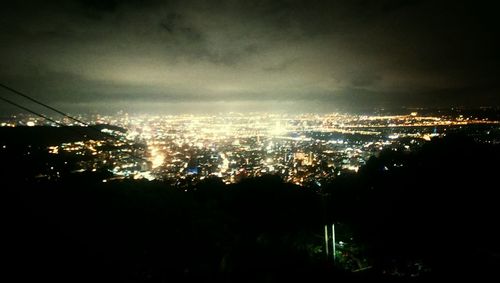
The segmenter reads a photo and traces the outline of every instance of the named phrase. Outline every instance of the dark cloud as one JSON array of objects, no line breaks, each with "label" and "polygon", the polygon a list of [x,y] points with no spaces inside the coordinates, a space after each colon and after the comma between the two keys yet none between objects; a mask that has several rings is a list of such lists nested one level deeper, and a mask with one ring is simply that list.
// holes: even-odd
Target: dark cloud
[{"label": "dark cloud", "polygon": [[104,104],[122,105],[132,101],[138,107],[158,104],[202,102],[205,108],[211,103],[268,104],[274,102],[301,107],[306,104],[336,107],[340,105],[357,106],[405,105],[409,106],[477,104],[495,105],[499,104],[497,75],[498,49],[498,30],[495,20],[496,7],[486,2],[440,1],[303,1],[297,0],[253,1],[112,1],[83,0],[79,1],[14,1],[5,4],[0,12],[0,77],[3,82],[30,93],[47,102],[68,106],[72,104],[91,108]]}]

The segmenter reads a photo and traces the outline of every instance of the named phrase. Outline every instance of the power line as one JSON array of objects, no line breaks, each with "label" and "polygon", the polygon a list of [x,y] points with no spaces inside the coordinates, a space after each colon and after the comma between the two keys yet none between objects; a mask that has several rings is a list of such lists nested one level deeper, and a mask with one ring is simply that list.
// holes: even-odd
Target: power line
[{"label": "power line", "polygon": [[[47,108],[66,117],[83,125],[84,125],[93,130],[116,141],[124,142],[117,137],[102,131],[87,123],[71,116],[51,106],[37,100],[24,93],[5,85],[2,83],[0,83],[0,86],[9,91]],[[35,115],[57,124],[58,125],[65,127],[67,126],[48,117],[47,116],[32,110],[8,99],[0,97],[0,99],[8,103]],[[148,160],[140,156],[125,152],[125,154],[133,158],[140,160],[144,162],[148,162]],[[125,145],[132,146],[126,142],[125,142]]]},{"label": "power line", "polygon": [[[49,109],[61,115],[79,123],[90,128],[115,140],[118,140],[117,137],[107,133],[101,131],[101,130],[97,129],[92,125],[63,112],[47,104],[35,99],[28,95],[20,91],[6,85],[2,83],[0,83],[0,87],[2,87],[7,90],[15,94],[25,98],[40,105]],[[41,117],[39,114],[34,114],[39,116]],[[33,113],[32,111],[29,112]]]},{"label": "power line", "polygon": [[42,102],[33,98],[22,92],[12,88],[2,83],[0,83],[0,87],[1,87],[13,93],[23,97],[29,100],[45,107],[66,117],[83,125],[90,126],[89,124],[85,122],[71,116],[61,111]]},{"label": "power line", "polygon": [[2,97],[0,97],[0,99],[12,105],[29,112],[35,115],[45,119],[54,123],[61,126],[65,126],[65,125],[50,118],[44,115],[31,110],[10,100]]}]

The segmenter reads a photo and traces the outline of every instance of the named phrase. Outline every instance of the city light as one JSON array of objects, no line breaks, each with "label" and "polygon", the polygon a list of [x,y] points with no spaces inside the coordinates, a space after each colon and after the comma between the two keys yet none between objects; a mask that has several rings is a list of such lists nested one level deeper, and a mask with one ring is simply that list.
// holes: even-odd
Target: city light
[{"label": "city light", "polygon": [[155,147],[150,147],[152,159],[151,160],[153,169],[157,168],[163,164],[165,158],[164,154]]},{"label": "city light", "polygon": [[[337,177],[343,173],[357,172],[369,158],[386,149],[406,150],[470,125],[481,125],[487,131],[498,125],[498,121],[459,117],[420,116],[413,112],[408,115],[389,116],[341,114],[335,113],[322,115],[312,114],[291,115],[266,113],[203,115],[117,115],[89,117],[88,120],[122,127],[125,133],[105,128],[100,131],[119,137],[113,141],[93,139],[48,146],[47,152],[54,155],[69,153],[85,159],[73,165],[72,172],[95,171],[99,169],[109,170],[117,178],[176,180],[190,179],[195,182],[216,175],[225,183],[234,183],[245,177],[256,177],[268,174],[278,174],[284,181],[300,185],[314,185],[319,187],[326,180]],[[16,125],[41,124],[37,117],[26,116],[25,120],[19,119]]]}]

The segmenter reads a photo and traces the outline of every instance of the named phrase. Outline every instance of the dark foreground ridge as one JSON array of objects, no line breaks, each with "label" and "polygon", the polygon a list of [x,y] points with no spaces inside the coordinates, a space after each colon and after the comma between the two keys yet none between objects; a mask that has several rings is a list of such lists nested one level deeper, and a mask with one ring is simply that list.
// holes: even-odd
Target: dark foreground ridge
[{"label": "dark foreground ridge", "polygon": [[[462,278],[476,280],[497,278],[500,265],[500,236],[497,228],[499,207],[497,195],[500,152],[498,145],[480,144],[466,138],[448,137],[425,145],[416,152],[387,151],[371,159],[357,174],[340,176],[321,188],[307,188],[283,183],[277,175],[245,180],[233,185],[225,185],[216,178],[182,189],[159,182],[124,180],[102,184],[102,172],[71,174],[56,181],[46,180],[38,181],[26,180],[23,175],[32,165],[27,158],[15,158],[15,153],[2,152],[2,266],[11,282],[41,281],[62,282],[169,282],[206,281],[229,282],[335,281],[340,282],[381,280],[389,282],[443,280]],[[324,243],[324,224],[336,224],[337,259],[326,258]]]},{"label": "dark foreground ridge", "polygon": [[103,124],[101,125],[94,125],[91,127],[71,126],[57,127],[39,126],[29,127],[25,126],[11,127],[0,127],[0,143],[3,145],[13,146],[18,145],[45,146],[63,143],[73,142],[92,139],[97,140],[102,140],[108,138],[107,134],[101,132],[101,130],[106,129],[112,130],[120,132],[125,132],[125,129],[116,126]]}]

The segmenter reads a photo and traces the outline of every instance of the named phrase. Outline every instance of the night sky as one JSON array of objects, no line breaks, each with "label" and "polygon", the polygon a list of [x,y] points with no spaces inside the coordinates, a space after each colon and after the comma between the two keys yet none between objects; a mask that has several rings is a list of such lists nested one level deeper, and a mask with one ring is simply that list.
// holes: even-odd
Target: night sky
[{"label": "night sky", "polygon": [[[479,1],[311,1],[94,1],[10,1],[2,1],[0,12],[0,81],[66,111],[75,112],[118,110],[145,112],[193,112],[259,110],[326,112],[340,108],[445,106],[500,106],[498,71],[499,49],[498,7]],[[1,96],[13,98],[10,94],[2,90]],[[2,103],[0,109],[12,109]]]}]

